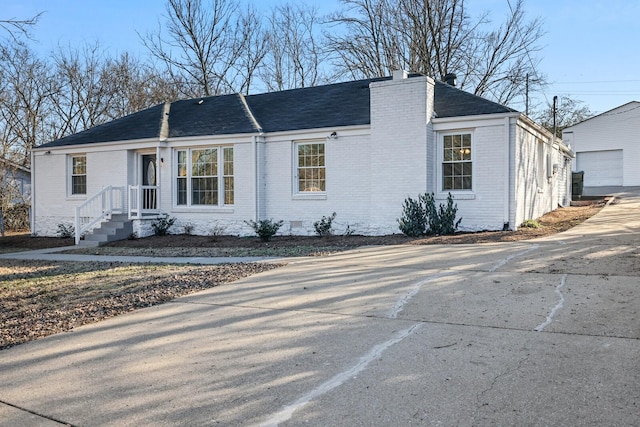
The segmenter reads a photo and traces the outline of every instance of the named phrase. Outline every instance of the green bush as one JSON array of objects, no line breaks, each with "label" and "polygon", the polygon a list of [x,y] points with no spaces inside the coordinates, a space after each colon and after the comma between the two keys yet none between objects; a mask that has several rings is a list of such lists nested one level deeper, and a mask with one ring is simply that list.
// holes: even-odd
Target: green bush
[{"label": "green bush", "polygon": [[400,231],[404,234],[410,237],[416,237],[426,235],[441,235],[454,234],[462,220],[462,217],[456,221],[457,211],[457,206],[453,201],[452,195],[449,192],[446,205],[441,204],[436,208],[434,193],[430,194],[426,193],[415,199],[408,197],[403,204],[403,212],[401,217],[398,221]]},{"label": "green bush", "polygon": [[521,227],[526,228],[539,228],[543,227],[541,225],[538,221],[533,219],[528,219],[530,220],[525,220],[521,225]]},{"label": "green bush", "polygon": [[157,218],[151,225],[153,229],[156,236],[163,236],[169,234],[168,232],[171,226],[175,223],[176,219],[175,217],[169,217],[168,215],[164,215]]},{"label": "green bush", "polygon": [[270,240],[277,232],[282,225],[283,225],[284,221],[274,221],[271,219],[264,219],[257,222],[252,220],[246,221],[244,222],[252,227],[252,228],[260,239],[265,242]]},{"label": "green bush", "polygon": [[57,225],[58,229],[57,234],[59,238],[70,238],[75,236],[75,228],[73,225],[59,224]]},{"label": "green bush", "polygon": [[403,212],[400,219],[398,219],[400,231],[404,234],[410,237],[417,237],[426,234],[427,221],[428,219],[427,212],[422,202],[420,195],[416,201],[410,197],[406,198],[403,204]]},{"label": "green bush", "polygon": [[331,216],[326,216],[328,217],[323,216],[319,221],[314,222],[313,226],[314,226],[317,236],[327,236],[332,234],[332,222],[336,216],[336,212],[333,212]]}]

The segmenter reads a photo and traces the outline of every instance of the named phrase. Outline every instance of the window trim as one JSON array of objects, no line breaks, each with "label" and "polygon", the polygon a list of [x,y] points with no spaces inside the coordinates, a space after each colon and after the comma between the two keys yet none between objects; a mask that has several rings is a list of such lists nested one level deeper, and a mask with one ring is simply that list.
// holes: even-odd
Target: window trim
[{"label": "window trim", "polygon": [[[235,176],[233,173],[229,175],[224,175],[224,153],[229,149],[233,149],[232,160],[232,164],[235,164],[235,154],[234,145],[219,145],[194,146],[174,148],[172,156],[173,162],[171,184],[172,190],[172,205],[174,212],[183,211],[188,212],[196,210],[205,210],[209,211],[213,210],[229,212],[233,211],[234,203],[226,203],[227,192],[225,181],[230,178],[234,181],[233,192],[234,190],[233,198],[235,203]],[[217,183],[217,204],[193,204],[193,193],[192,182],[193,178],[197,178],[192,175],[192,151],[216,150],[216,161],[217,175],[215,175]],[[178,181],[183,178],[186,182],[186,204],[178,204]],[[182,176],[179,175],[179,165],[178,161],[180,152],[186,152],[186,175]],[[235,172],[235,166],[233,166],[233,172]]]},{"label": "window trim", "polygon": [[[75,153],[67,155],[67,197],[69,198],[82,199],[87,197],[88,188],[87,175],[87,157],[86,153]],[[84,176],[85,180],[84,185],[84,193],[74,193],[74,189],[73,180],[75,176]],[[84,158],[84,174],[74,174],[74,158]]]},{"label": "window trim", "polygon": [[[477,168],[473,165],[476,163],[476,151],[475,134],[473,130],[467,129],[457,129],[444,132],[439,132],[437,140],[437,171],[436,184],[437,188],[436,195],[436,199],[446,198],[450,192],[454,198],[461,199],[475,199],[476,183],[476,172]],[[444,176],[443,178],[445,160],[444,159],[444,140],[446,136],[452,136],[455,135],[469,135],[471,147],[471,158],[468,162],[472,164],[471,179],[471,189],[444,189]]]},{"label": "window trim", "polygon": [[[308,140],[297,140],[293,141],[292,147],[292,193],[294,199],[303,200],[310,200],[327,199],[327,149],[328,145],[326,139],[310,139]],[[299,147],[303,145],[313,145],[323,145],[324,149],[324,163],[322,167],[324,170],[324,190],[316,191],[300,191],[299,170]]]}]

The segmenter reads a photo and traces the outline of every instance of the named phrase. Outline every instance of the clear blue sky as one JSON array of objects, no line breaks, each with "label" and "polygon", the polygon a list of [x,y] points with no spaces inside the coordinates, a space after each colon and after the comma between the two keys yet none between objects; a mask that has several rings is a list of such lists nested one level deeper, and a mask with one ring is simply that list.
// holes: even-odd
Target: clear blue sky
[{"label": "clear blue sky", "polygon": [[[540,67],[552,84],[541,100],[551,100],[554,95],[567,95],[585,102],[594,113],[606,111],[633,100],[640,101],[640,0],[526,0],[527,18],[542,17],[547,33],[542,41],[543,49],[539,55],[542,59]],[[29,17],[41,11],[45,12],[34,33],[39,49],[45,52],[55,49],[58,44],[76,46],[86,42],[98,41],[113,53],[127,51],[141,55],[145,54],[136,31],[143,34],[156,28],[165,9],[165,0],[112,0],[107,2],[80,0],[0,0],[0,19]],[[496,23],[502,21],[508,10],[508,0],[468,0],[469,11],[473,16],[488,10]],[[309,0],[305,3],[318,5],[323,13],[338,8],[338,0]],[[254,3],[266,6],[281,3],[277,0],[263,0]],[[513,6],[516,0],[509,0]]]}]

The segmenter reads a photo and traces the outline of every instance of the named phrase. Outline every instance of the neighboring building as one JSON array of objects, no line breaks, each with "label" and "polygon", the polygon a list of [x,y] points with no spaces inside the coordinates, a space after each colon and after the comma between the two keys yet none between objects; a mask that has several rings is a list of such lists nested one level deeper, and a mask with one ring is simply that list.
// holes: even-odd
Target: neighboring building
[{"label": "neighboring building", "polygon": [[576,154],[575,171],[584,171],[584,187],[625,186],[640,186],[640,167],[638,167],[640,160],[640,102],[633,101],[591,118],[563,130],[563,140]]},{"label": "neighboring building", "polygon": [[489,230],[516,229],[525,219],[532,219],[570,202],[570,163],[573,154],[547,131],[521,113],[424,76],[396,72],[395,76],[247,96],[238,94],[186,100],[160,105],[35,148],[32,160],[35,176],[33,228],[39,236],[55,235],[58,223],[73,224],[76,213],[82,229],[92,227],[102,212],[124,212],[133,223],[133,229],[140,237],[151,234],[151,222],[161,214],[177,218],[173,232],[188,224],[194,233],[204,235],[223,230],[226,234],[253,235],[245,220],[271,219],[284,221],[280,234],[314,234],[313,222],[336,211],[335,228],[337,234],[348,228],[358,234],[377,235],[397,233],[404,198],[432,191],[442,203],[451,192],[458,207],[462,230]]},{"label": "neighboring building", "polygon": [[[29,204],[31,195],[31,171],[27,168],[5,159],[0,158],[0,188],[3,196],[2,205]],[[4,196],[8,196],[8,200],[4,200]]]}]

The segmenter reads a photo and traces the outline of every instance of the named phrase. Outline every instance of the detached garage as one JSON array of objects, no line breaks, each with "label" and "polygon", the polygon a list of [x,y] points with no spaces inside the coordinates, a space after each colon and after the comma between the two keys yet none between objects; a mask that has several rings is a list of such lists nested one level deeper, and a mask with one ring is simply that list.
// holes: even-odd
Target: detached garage
[{"label": "detached garage", "polygon": [[602,151],[592,151],[578,152],[576,160],[576,170],[581,171],[585,171],[584,180],[584,186],[590,187],[605,186],[623,186],[623,150],[604,150]]},{"label": "detached garage", "polygon": [[584,171],[584,187],[630,187],[640,186],[640,130],[640,102],[633,101],[567,128],[563,132],[562,140],[576,153],[576,160],[573,164],[574,171]]}]

